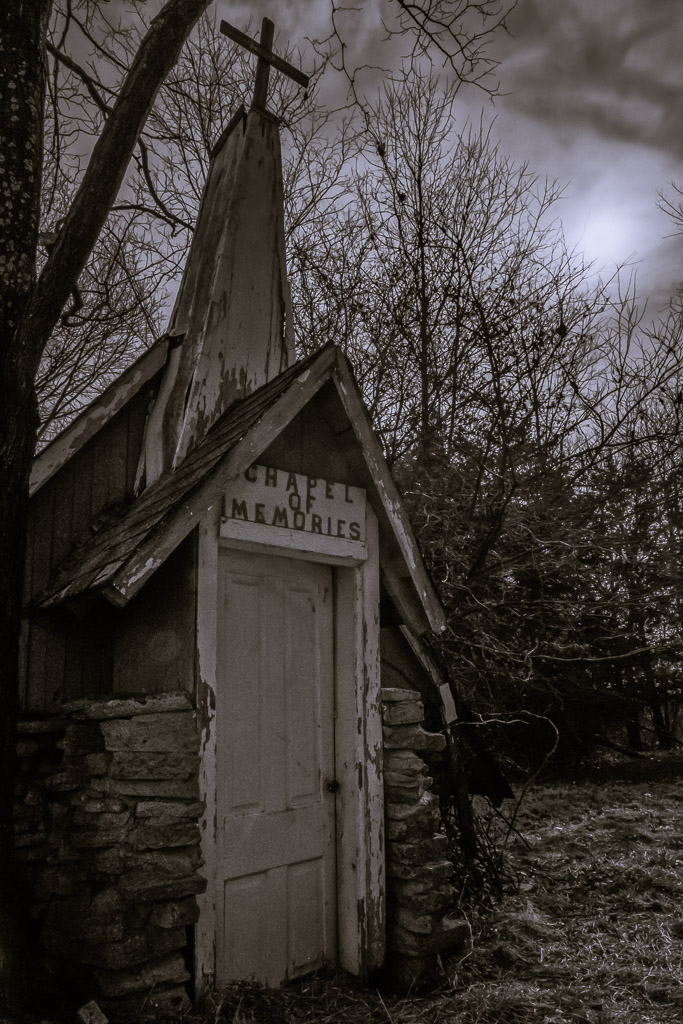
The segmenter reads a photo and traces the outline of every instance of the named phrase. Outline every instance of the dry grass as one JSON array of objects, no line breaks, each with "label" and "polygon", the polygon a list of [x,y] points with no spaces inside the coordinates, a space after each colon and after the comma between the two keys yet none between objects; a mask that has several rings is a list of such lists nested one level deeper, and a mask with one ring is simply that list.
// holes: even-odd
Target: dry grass
[{"label": "dry grass", "polygon": [[473,913],[474,949],[464,961],[445,964],[442,988],[425,996],[398,997],[360,988],[347,978],[320,976],[275,992],[237,985],[201,1019],[204,1024],[439,1024],[655,1024],[683,1021],[683,802],[680,795],[683,760],[669,759],[593,773],[579,783],[557,782],[536,785],[527,794],[516,823],[524,837],[510,840],[507,861],[517,880],[491,913]]}]

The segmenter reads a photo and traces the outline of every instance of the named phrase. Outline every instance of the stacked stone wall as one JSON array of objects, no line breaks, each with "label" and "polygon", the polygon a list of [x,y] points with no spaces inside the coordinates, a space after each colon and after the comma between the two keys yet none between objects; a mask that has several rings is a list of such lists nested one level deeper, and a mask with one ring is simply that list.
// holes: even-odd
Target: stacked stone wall
[{"label": "stacked stone wall", "polygon": [[199,849],[198,746],[194,712],[186,694],[171,694],[140,700],[80,701],[66,706],[60,718],[21,721],[17,749],[21,771],[16,797],[16,845],[27,889],[35,943],[57,988],[68,986],[77,997],[93,997],[110,1010],[164,1009],[183,1011],[191,1006],[186,986],[190,978],[188,955],[189,930],[199,916],[195,895],[205,889]]},{"label": "stacked stone wall", "polygon": [[398,984],[407,985],[430,981],[435,977],[438,955],[461,948],[472,939],[469,924],[454,913],[456,894],[451,882],[455,867],[448,857],[448,839],[442,830],[438,799],[432,791],[432,781],[423,755],[434,755],[444,750],[445,736],[424,730],[424,706],[418,691],[385,687],[382,691],[387,889],[387,971]]}]

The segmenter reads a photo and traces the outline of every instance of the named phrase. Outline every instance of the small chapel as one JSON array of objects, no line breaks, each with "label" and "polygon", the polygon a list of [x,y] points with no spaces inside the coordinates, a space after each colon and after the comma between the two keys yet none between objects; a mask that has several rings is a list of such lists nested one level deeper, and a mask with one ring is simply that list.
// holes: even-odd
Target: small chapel
[{"label": "small chapel", "polygon": [[434,780],[449,756],[449,726],[455,716],[451,692],[423,639],[445,629],[445,617],[347,359],[333,344],[297,360],[286,263],[278,119],[266,109],[268,67],[306,79],[272,52],[273,25],[265,19],[259,43],[235,34],[259,59],[251,109],[237,111],[215,146],[183,278],[166,333],[37,456],[33,465],[25,585],[16,836],[35,948],[49,980],[111,1009],[185,1009],[204,995],[244,979],[275,987],[330,963],[363,979],[380,970],[404,985],[431,976],[438,955],[467,946],[470,928],[454,912],[453,869]]}]

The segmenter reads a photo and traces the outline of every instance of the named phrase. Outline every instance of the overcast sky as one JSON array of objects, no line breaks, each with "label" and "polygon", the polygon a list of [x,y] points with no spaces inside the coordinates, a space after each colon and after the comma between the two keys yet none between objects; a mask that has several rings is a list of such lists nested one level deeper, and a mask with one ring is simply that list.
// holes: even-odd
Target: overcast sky
[{"label": "overcast sky", "polygon": [[608,266],[634,253],[642,292],[650,294],[652,307],[665,303],[669,293],[683,278],[683,237],[666,238],[676,227],[656,206],[658,189],[669,193],[672,179],[683,186],[683,5],[675,0],[568,0],[552,4],[545,0],[520,0],[509,22],[513,38],[499,40],[501,86],[509,95],[496,100],[497,128],[503,146],[515,159],[527,158],[536,170],[568,183],[562,216],[568,233],[594,258]]},{"label": "overcast sky", "polygon": [[[683,237],[665,237],[674,231],[674,223],[656,208],[657,190],[669,191],[672,179],[683,186],[683,4],[675,0],[520,0],[509,20],[510,36],[497,39],[494,53],[501,61],[497,74],[504,94],[492,104],[474,87],[461,91],[462,116],[478,117],[483,106],[486,119],[495,118],[494,135],[500,139],[502,150],[518,161],[528,161],[532,170],[568,185],[559,209],[569,239],[607,271],[629,258],[636,262],[640,295],[648,295],[651,313],[665,306],[670,292],[683,280]],[[263,13],[270,15],[291,45],[325,28],[328,10],[327,0],[306,3],[254,0],[250,3],[217,1],[217,14],[240,25],[251,13],[257,26]],[[364,0],[364,15],[357,18],[351,39],[368,57],[387,63],[380,43],[379,0]]]}]

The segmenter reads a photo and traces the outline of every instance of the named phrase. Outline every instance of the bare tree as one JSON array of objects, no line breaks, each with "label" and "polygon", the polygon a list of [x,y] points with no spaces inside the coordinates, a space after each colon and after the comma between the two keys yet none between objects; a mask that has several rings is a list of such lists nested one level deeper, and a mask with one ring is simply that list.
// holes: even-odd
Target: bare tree
[{"label": "bare tree", "polygon": [[0,758],[0,929],[0,959],[2,994],[6,1001],[14,996],[15,944],[12,926],[16,888],[13,876],[12,809],[14,786],[14,736],[17,708],[17,666],[28,482],[38,423],[34,381],[43,352],[100,233],[122,183],[135,144],[160,85],[177,58],[182,43],[210,0],[170,0],[153,20],[105,120],[78,189],[42,269],[36,280],[40,209],[47,24],[51,5],[45,0],[19,5],[5,5],[0,19],[0,43],[4,57],[0,64],[0,150],[4,156],[0,170],[0,194],[3,198],[0,345],[0,389],[4,411],[0,433],[0,613],[3,617],[0,632]]},{"label": "bare tree", "polygon": [[[41,418],[39,440],[48,440],[159,335],[181,273],[213,147],[235,110],[248,102],[253,76],[245,51],[219,34],[213,15],[203,16],[163,85],[138,140],[129,173],[91,257],[78,282],[79,309],[62,316],[43,355],[36,382]],[[41,252],[49,251],[81,173],[83,137],[96,137],[113,89],[108,84],[133,57],[141,39],[141,27],[131,26],[122,34],[99,7],[85,20],[70,8],[55,11],[49,47],[51,65],[48,135],[50,157],[43,192]],[[287,144],[285,162],[288,231],[293,232],[336,186],[352,139],[347,117],[333,120],[335,112],[323,109],[316,97],[316,84],[325,67],[321,62],[306,95],[281,76],[272,76],[268,106],[277,112],[285,129]],[[92,51],[90,64],[71,55],[90,45]],[[78,132],[74,130],[74,109],[77,113]]]},{"label": "bare tree", "polygon": [[[183,43],[211,0],[167,0],[141,35],[146,5],[134,1],[126,9],[128,24],[109,22],[103,5],[88,1],[52,5],[51,0],[29,0],[21,4],[4,4],[0,18],[0,192],[2,203],[0,249],[0,389],[4,412],[0,433],[0,615],[0,759],[0,966],[2,999],[10,1000],[15,963],[11,912],[16,891],[13,879],[12,802],[15,775],[14,736],[17,711],[17,667],[28,482],[39,422],[35,382],[44,354],[57,325],[83,327],[89,315],[84,296],[102,313],[100,338],[106,339],[117,288],[123,301],[145,250],[138,245],[145,234],[144,216],[166,229],[166,240],[188,230],[190,222],[174,204],[173,177],[163,178],[164,150],[174,147],[160,116],[147,129],[161,163],[152,174],[151,148],[142,134],[159,90],[177,61]],[[448,46],[453,66],[462,66],[464,79],[473,80],[484,51],[472,51],[464,19],[470,9],[476,16],[489,5],[467,0],[456,4],[426,0],[410,7],[394,0],[392,14],[410,19],[415,40],[421,48]],[[108,222],[110,244],[122,234],[135,241],[125,257],[115,244],[108,249],[120,276],[87,264],[110,214],[134,214],[124,229],[120,220]],[[49,356],[67,379],[76,373],[83,354],[65,358],[65,346],[56,338]],[[53,383],[47,404],[63,413],[67,394]],[[91,45],[92,58],[84,63],[71,45],[75,36]],[[198,118],[204,145],[198,164],[205,156],[209,117]],[[178,78],[171,83],[180,110],[184,83]],[[44,142],[47,147],[45,189],[42,176]],[[40,257],[39,234],[48,245]],[[188,161],[188,176],[196,172],[194,162]],[[136,173],[125,177],[132,159]],[[108,248],[105,239],[95,260]]]},{"label": "bare tree", "polygon": [[[683,353],[680,312],[675,306],[663,322],[647,327],[629,285],[589,283],[588,268],[566,246],[553,212],[559,189],[502,157],[482,130],[455,128],[453,108],[457,85],[443,86],[433,74],[412,66],[403,81],[389,82],[376,105],[364,105],[365,143],[345,195],[292,237],[292,262],[297,334],[309,348],[333,338],[347,347],[389,457],[404,488],[420,538],[450,615],[449,660],[461,682],[482,707],[547,710],[588,699],[606,706],[604,678],[617,675],[650,657],[652,663],[676,656],[669,631],[646,609],[656,592],[672,595],[661,582],[661,558],[647,542],[662,508],[631,466],[675,462],[680,445],[678,414]],[[627,564],[639,549],[652,568],[649,585],[640,592],[626,584]],[[616,520],[641,524],[631,530],[627,560]]]}]

